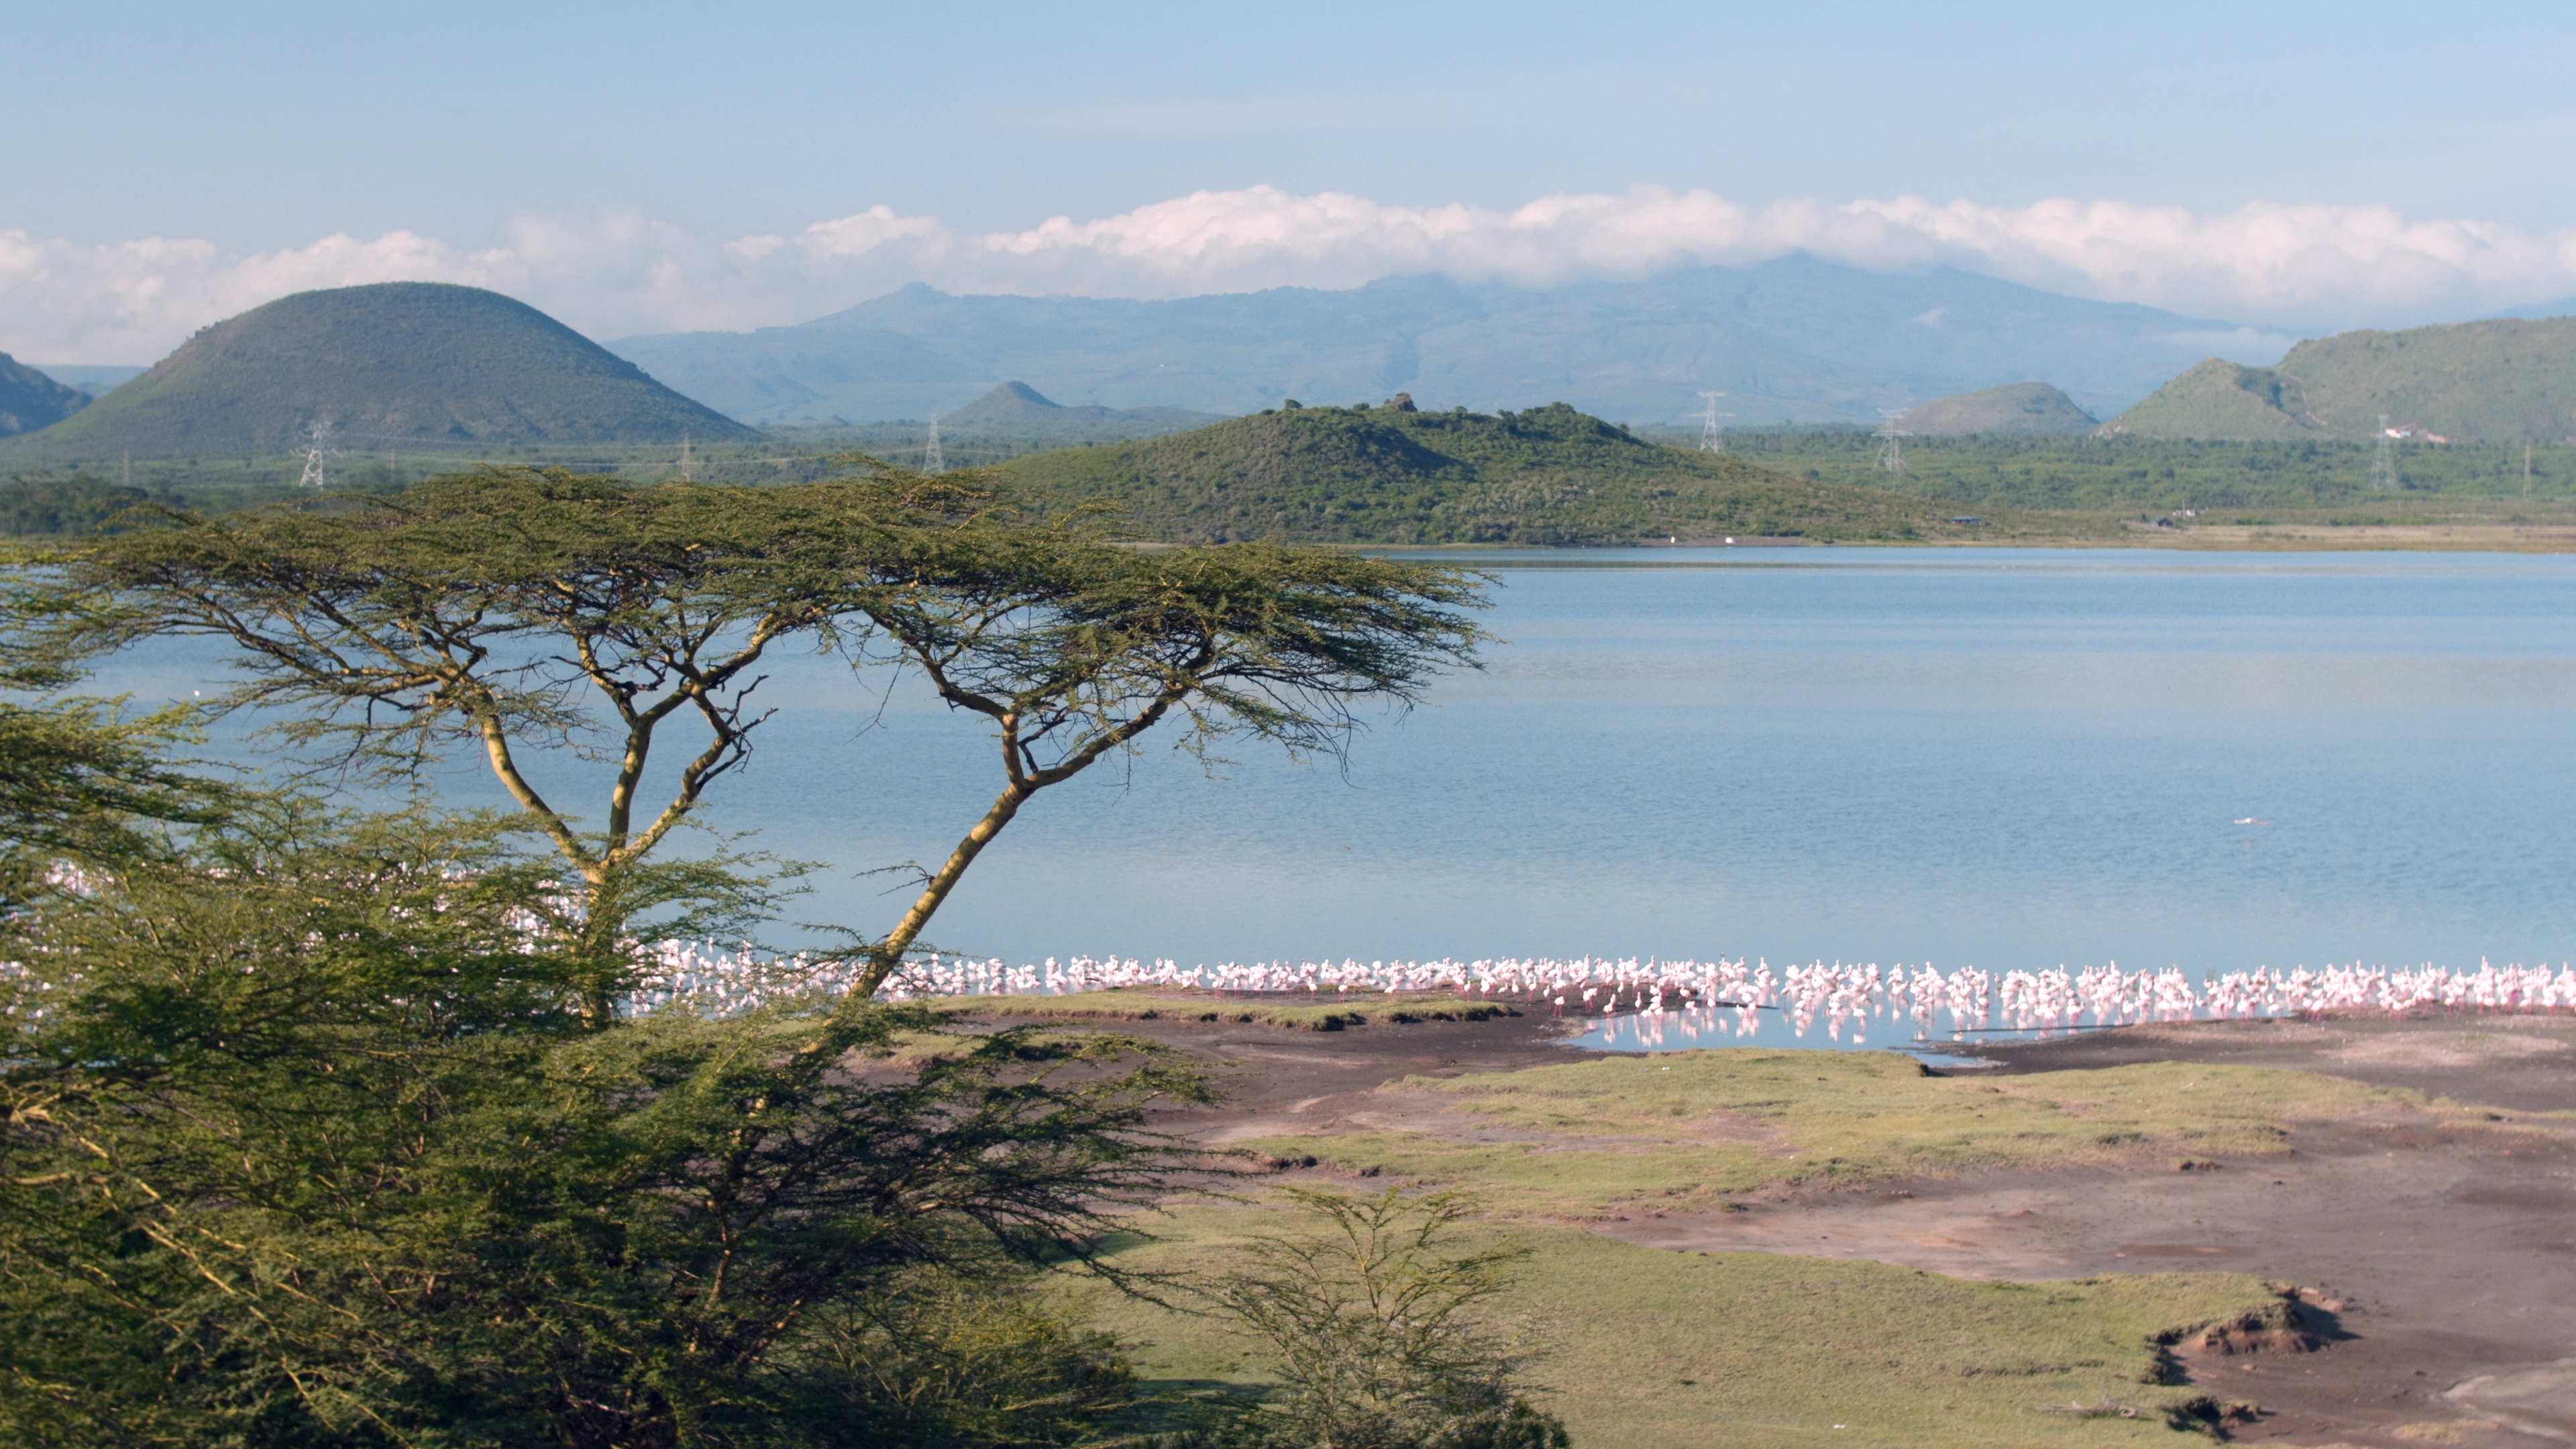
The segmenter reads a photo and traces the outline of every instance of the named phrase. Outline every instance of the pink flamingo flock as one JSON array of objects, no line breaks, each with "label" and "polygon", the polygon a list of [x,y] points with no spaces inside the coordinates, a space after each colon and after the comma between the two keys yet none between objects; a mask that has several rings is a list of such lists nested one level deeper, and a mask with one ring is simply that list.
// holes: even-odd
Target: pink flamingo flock
[{"label": "pink flamingo flock", "polygon": [[[1801,1038],[1821,1021],[1831,1039],[1860,1041],[1872,1022],[1910,1023],[1927,1033],[1946,1015],[1950,1031],[2067,1029],[2086,1026],[2432,1009],[2522,1012],[2576,1009],[2576,968],[2480,965],[2476,970],[2353,965],[2214,973],[2196,982],[2178,967],[2131,972],[2113,965],[2066,970],[1990,972],[1820,961],[1775,972],[1766,961],[1611,958],[1229,963],[1183,968],[1174,961],[1112,957],[1024,965],[941,955],[909,961],[879,994],[889,1000],[984,996],[1054,996],[1121,988],[1197,989],[1229,995],[1339,1000],[1394,993],[1446,993],[1468,1000],[1543,1006],[1558,1015],[1685,1012],[1734,1020],[1718,1034],[1753,1037],[1766,1009],[1776,1011]],[[664,943],[656,970],[629,1001],[638,1012],[670,1005],[721,1014],[848,984],[856,964]]]}]

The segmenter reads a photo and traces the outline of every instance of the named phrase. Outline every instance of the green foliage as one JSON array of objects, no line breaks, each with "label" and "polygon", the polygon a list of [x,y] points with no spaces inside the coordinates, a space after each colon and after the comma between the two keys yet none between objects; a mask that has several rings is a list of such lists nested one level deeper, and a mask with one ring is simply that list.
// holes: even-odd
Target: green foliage
[{"label": "green foliage", "polygon": [[1201,1078],[1142,1043],[993,1033],[904,1069],[887,1061],[897,1036],[932,1025],[919,1011],[846,1009],[827,1021],[786,1009],[719,1020],[672,1010],[600,1026],[588,1012],[591,962],[546,927],[547,874],[493,825],[406,817],[332,822],[285,801],[200,831],[188,859],[136,862],[7,917],[0,1007],[12,1033],[0,1089],[0,1428],[15,1442],[392,1445],[852,1445],[890,1442],[880,1430],[966,1422],[1019,1411],[966,1393],[962,1376],[994,1354],[1017,1355],[1038,1433],[991,1443],[1040,1443],[1109,1412],[1125,1382],[1104,1344],[1047,1324],[1012,1287],[1040,1264],[1086,1257],[1120,1214],[1150,1201],[1185,1153],[1142,1127],[1150,1104],[1203,1099]]},{"label": "green foliage", "polygon": [[[169,764],[170,753],[189,739],[179,719],[169,715],[125,717],[107,702],[74,698],[23,704],[0,700],[0,912],[16,910],[41,889],[41,878],[63,866],[85,869],[111,867],[156,853],[162,845],[147,829],[154,824],[202,823],[217,818],[231,793]],[[17,666],[0,669],[0,687],[40,687],[60,680],[53,672]]]},{"label": "green foliage", "polygon": [[[2399,443],[2396,450],[2404,494],[2373,493],[2367,486],[2375,444],[2312,437],[2284,442],[2201,441],[2142,437],[1977,436],[1906,439],[1904,475],[1878,469],[1879,442],[1862,430],[1741,431],[1727,435],[1730,451],[1767,468],[1939,500],[1944,505],[1980,510],[2306,510],[2415,501],[2428,494],[2448,499],[2518,500],[2525,497],[2525,450],[2519,445]],[[2529,496],[2544,503],[2576,499],[2576,447],[2549,444],[2532,450]]]},{"label": "green foliage", "polygon": [[149,371],[41,432],[0,449],[0,461],[38,463],[132,453],[149,457],[288,451],[305,445],[308,425],[332,423],[338,439],[355,444],[655,441],[677,443],[684,432],[707,443],[752,437],[751,430],[680,395],[542,313],[496,293],[468,287],[425,283],[388,283],[295,294],[203,329]]},{"label": "green foliage", "polygon": [[1028,1287],[1011,1281],[941,1272],[914,1273],[835,1320],[804,1369],[821,1381],[858,1381],[873,1412],[861,1433],[847,1435],[847,1442],[879,1449],[1000,1449],[1100,1443],[1134,1418],[1139,1398],[1137,1380],[1118,1343],[1106,1334],[1070,1325]]},{"label": "green foliage", "polygon": [[147,489],[113,484],[83,473],[74,473],[67,477],[19,477],[0,483],[0,537],[37,537],[91,534],[124,512],[150,502],[177,503],[176,491],[164,489],[157,500]]},{"label": "green foliage", "polygon": [[1565,1449],[1563,1425],[1530,1406],[1519,1390],[1529,1345],[1483,1317],[1529,1252],[1513,1243],[1461,1246],[1458,1229],[1474,1214],[1471,1200],[1456,1192],[1410,1197],[1391,1187],[1375,1197],[1292,1189],[1310,1229],[1300,1236],[1258,1238],[1210,1296],[1240,1331],[1257,1340],[1272,1363],[1279,1386],[1236,1426],[1236,1442],[1292,1449]]},{"label": "green foliage", "polygon": [[2397,331],[2356,331],[2300,342],[2273,368],[2246,368],[2216,358],[2197,365],[2110,423],[2113,428],[2149,437],[2222,439],[2363,438],[2376,435],[2383,414],[2392,426],[2420,428],[2462,442],[2510,444],[2576,441],[2576,317],[2538,320],[2501,319]]},{"label": "green foliage", "polygon": [[1881,492],[1813,482],[1751,466],[1742,460],[1659,447],[1563,404],[1499,415],[1412,411],[1404,407],[1293,407],[1146,442],[1041,453],[1001,466],[1001,476],[1072,496],[1113,501],[1140,529],[1187,543],[1251,539],[1303,542],[1425,544],[1472,543],[1525,544],[1613,543],[1736,535],[1882,539],[1951,534],[1933,508]]}]

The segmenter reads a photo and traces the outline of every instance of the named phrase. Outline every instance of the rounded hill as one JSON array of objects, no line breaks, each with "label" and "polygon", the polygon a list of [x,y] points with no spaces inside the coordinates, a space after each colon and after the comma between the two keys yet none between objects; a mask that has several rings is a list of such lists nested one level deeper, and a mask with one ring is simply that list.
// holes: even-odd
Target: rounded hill
[{"label": "rounded hill", "polygon": [[45,428],[82,409],[88,398],[36,369],[21,364],[5,353],[0,353],[0,438]]},{"label": "rounded hill", "polygon": [[2300,342],[2272,368],[2245,367],[2217,358],[2200,363],[2110,422],[2107,430],[2146,438],[2249,441],[2320,439],[2368,440],[2390,429],[2400,436],[2473,443],[2529,444],[2576,438],[2576,316],[2535,319],[2510,318],[2391,331],[2361,330]]},{"label": "rounded hill", "polygon": [[430,442],[613,443],[748,439],[756,432],[682,396],[538,310],[493,291],[447,284],[388,283],[293,294],[204,329],[149,371],[27,441],[148,456],[213,451],[277,452],[301,445],[313,425],[329,424],[337,438],[359,447]]},{"label": "rounded hill", "polygon": [[2087,434],[2099,427],[2099,420],[2082,410],[2069,396],[2053,385],[2036,381],[2004,385],[1922,403],[1898,417],[1895,425],[1911,433],[1925,436]]},{"label": "rounded hill", "polygon": [[1941,538],[1965,532],[1923,499],[1776,473],[1731,457],[1658,446],[1562,403],[1515,413],[1423,412],[1402,396],[1386,405],[1278,409],[1148,441],[1041,452],[1001,465],[1005,474],[1060,495],[1108,500],[1147,532],[1180,542],[1251,540],[1367,544],[1618,544],[1737,536],[1878,539]]}]

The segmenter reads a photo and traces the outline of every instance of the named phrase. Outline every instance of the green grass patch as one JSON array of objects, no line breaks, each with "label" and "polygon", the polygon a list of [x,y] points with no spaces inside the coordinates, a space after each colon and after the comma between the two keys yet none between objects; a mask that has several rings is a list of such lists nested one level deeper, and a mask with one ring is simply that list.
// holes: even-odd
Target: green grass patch
[{"label": "green grass patch", "polygon": [[2422,1095],[2291,1070],[2164,1063],[2008,1077],[1935,1077],[1904,1055],[1724,1048],[1641,1057],[1604,1055],[1564,1066],[1393,1083],[1386,1090],[1426,1094],[1435,1122],[1410,1130],[1267,1139],[1240,1144],[1253,1152],[1293,1158],[1306,1156],[1489,1193],[1498,1209],[1585,1218],[1639,1205],[1708,1207],[1727,1196],[1782,1182],[1852,1183],[1989,1168],[2037,1167],[2154,1154],[2262,1156],[2285,1150],[2284,1122],[2293,1117],[2429,1107]]},{"label": "green grass patch", "polygon": [[[2161,1385],[2158,1340],[2242,1315],[2276,1310],[2279,1302],[2259,1280],[2236,1274],[2164,1274],[2029,1284],[1963,1281],[1885,1264],[1753,1254],[1681,1254],[1634,1246],[1569,1228],[1533,1225],[1514,1233],[1537,1252],[1504,1311],[1526,1316],[1552,1353],[1537,1372],[1582,1449],[1696,1449],[1700,1446],[2052,1446],[2172,1442],[2168,1417],[2198,1391]],[[1260,1382],[1265,1364],[1210,1318],[1184,1316],[1127,1300],[1094,1300],[1097,1321],[1136,1344],[1140,1369],[1165,1385]],[[1250,1207],[1184,1209],[1156,1227],[1163,1240],[1120,1255],[1128,1266],[1196,1276],[1222,1271],[1247,1238],[1294,1229],[1288,1213]],[[2111,1411],[2098,1418],[2065,1412],[2075,1403]]]}]

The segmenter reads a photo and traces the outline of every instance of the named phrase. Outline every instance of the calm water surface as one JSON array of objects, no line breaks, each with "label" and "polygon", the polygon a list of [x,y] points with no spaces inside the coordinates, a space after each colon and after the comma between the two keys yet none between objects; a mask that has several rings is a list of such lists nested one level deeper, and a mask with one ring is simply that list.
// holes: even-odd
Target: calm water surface
[{"label": "calm water surface", "polygon": [[[2576,958],[2576,559],[2557,557],[1809,549],[1442,555],[1499,571],[1488,669],[1440,683],[1425,709],[1375,722],[1341,773],[1248,749],[1216,779],[1164,747],[1041,796],[984,856],[936,925],[941,946],[1022,960],[1078,954],[1223,959],[1612,954],[1866,960],[2009,969],[2106,963],[2212,969],[2350,961],[2459,963]],[[713,820],[784,854],[833,863],[795,915],[882,930],[905,896],[860,870],[944,855],[998,783],[991,747],[973,721],[902,690],[878,707],[835,664],[801,660],[763,691],[783,707],[748,773],[721,786]],[[157,694],[201,673],[169,654],[133,660],[106,682]],[[489,799],[477,777],[459,772],[451,793]]]}]

